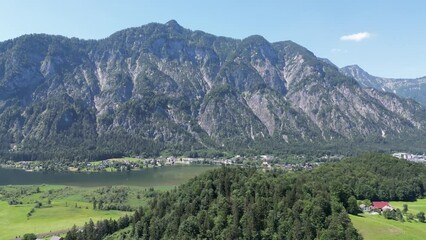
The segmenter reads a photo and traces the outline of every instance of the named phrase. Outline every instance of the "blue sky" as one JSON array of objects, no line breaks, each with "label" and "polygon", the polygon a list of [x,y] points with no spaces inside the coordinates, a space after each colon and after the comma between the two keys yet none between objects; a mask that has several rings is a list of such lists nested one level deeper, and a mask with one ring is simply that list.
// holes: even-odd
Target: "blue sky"
[{"label": "blue sky", "polygon": [[360,0],[295,0],[291,1],[279,0],[218,0],[212,1],[190,0],[138,0],[105,1],[95,0],[0,0],[0,42],[29,33],[46,33],[86,39],[97,39],[104,38],[121,29],[143,25],[152,22],[164,23],[171,19],[177,20],[182,26],[194,30],[202,30],[213,34],[241,39],[254,34],[259,34],[272,42],[286,40],[291,40],[307,48],[320,57],[328,58],[340,67],[356,63],[371,74],[386,77],[420,77],[426,75],[426,1]]}]

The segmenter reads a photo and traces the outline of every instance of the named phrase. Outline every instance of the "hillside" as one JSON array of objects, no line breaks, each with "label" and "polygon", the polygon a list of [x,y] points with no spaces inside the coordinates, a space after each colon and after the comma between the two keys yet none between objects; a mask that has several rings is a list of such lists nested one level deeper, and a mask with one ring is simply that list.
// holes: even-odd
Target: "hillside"
[{"label": "hillside", "polygon": [[406,98],[410,98],[415,100],[424,106],[426,106],[426,77],[419,78],[413,79],[402,79],[386,78],[374,76],[371,75],[358,66],[356,65],[352,65],[341,68],[341,72],[347,76],[352,77],[358,81],[362,86],[367,87],[374,88],[382,91],[394,93],[401,97]]},{"label": "hillside", "polygon": [[[253,168],[245,168],[225,167],[208,172],[169,192],[162,193],[153,199],[148,206],[140,209],[134,214],[129,228],[116,235],[116,239],[273,239],[325,239],[329,240],[354,239],[362,239],[351,223],[348,213],[359,214],[359,208],[356,200],[413,200],[425,196],[426,170],[424,164],[414,163],[379,154],[366,154],[355,158],[347,159],[337,163],[323,165],[314,170],[292,173],[277,171],[264,172]],[[101,239],[109,233],[109,228],[102,226],[113,223],[100,222],[94,234],[87,226],[80,232],[75,229],[68,233],[68,239]],[[380,223],[386,224],[387,219],[381,216]]]},{"label": "hillside", "polygon": [[[154,23],[121,31],[101,40],[84,40],[47,35],[27,35],[0,43],[0,154],[3,159],[27,160],[40,159],[98,159],[128,155],[157,155],[164,150],[177,155],[192,152],[208,152],[213,155],[221,151],[240,152],[290,152],[322,151],[326,153],[339,151],[345,153],[370,149],[406,149],[421,150],[424,145],[419,139],[426,131],[426,109],[413,101],[400,98],[395,95],[363,88],[353,79],[345,76],[334,66],[316,57],[312,52],[291,41],[271,43],[259,35],[238,40],[185,29],[173,20],[165,24]],[[350,144],[355,144],[359,147],[355,150]]]}]

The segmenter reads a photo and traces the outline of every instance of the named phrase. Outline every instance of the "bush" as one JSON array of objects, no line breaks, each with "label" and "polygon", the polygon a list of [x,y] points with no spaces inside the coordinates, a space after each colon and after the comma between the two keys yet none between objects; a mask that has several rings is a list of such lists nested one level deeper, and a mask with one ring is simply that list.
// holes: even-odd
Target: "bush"
[{"label": "bush", "polygon": [[37,239],[37,236],[33,233],[28,233],[22,236],[24,237],[21,239],[26,240],[33,240]]}]

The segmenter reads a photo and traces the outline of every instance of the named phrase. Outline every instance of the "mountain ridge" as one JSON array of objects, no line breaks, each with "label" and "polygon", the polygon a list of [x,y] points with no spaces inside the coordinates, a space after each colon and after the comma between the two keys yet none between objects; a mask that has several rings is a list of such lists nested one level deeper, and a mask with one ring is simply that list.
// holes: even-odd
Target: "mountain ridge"
[{"label": "mountain ridge", "polygon": [[355,78],[362,86],[367,87],[371,87],[381,91],[390,92],[394,93],[401,97],[406,98],[411,98],[415,100],[424,106],[426,106],[426,76],[417,78],[387,78],[379,77],[371,75],[367,72],[357,65],[351,65],[343,67],[339,70],[347,76]]},{"label": "mountain ridge", "polygon": [[0,43],[0,147],[3,158],[24,159],[57,158],[62,155],[64,159],[90,159],[121,155],[155,155],[166,149],[175,155],[191,151],[287,151],[293,147],[305,144],[329,144],[334,145],[338,142],[356,142],[372,139],[377,142],[399,141],[402,132],[407,136],[425,131],[425,109],[416,103],[390,95],[361,88],[353,78],[342,75],[336,67],[318,58],[307,49],[291,41],[284,41],[271,43],[259,35],[254,35],[241,40],[216,36],[202,32],[185,29],[174,21],[164,24],[152,23],[140,27],[121,30],[102,40],[84,40],[46,35],[28,35]]}]

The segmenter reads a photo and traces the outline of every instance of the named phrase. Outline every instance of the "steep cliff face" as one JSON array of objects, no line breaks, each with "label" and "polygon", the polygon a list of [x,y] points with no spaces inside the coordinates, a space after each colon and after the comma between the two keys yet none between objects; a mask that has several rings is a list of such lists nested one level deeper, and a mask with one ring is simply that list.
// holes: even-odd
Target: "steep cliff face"
[{"label": "steep cliff face", "polygon": [[163,149],[174,149],[180,151],[208,148],[229,150],[255,146],[259,143],[271,141],[283,146],[299,143],[326,142],[338,139],[349,141],[359,137],[386,137],[415,131],[425,132],[425,109],[414,102],[393,95],[362,88],[354,79],[345,76],[333,65],[323,61],[306,49],[290,41],[270,43],[260,36],[253,36],[240,40],[218,37],[199,31],[191,31],[180,26],[174,20],[164,24],[151,24],[118,32],[103,40],[89,41],[44,35],[28,35],[0,43],[0,119],[1,149],[4,154],[32,153],[38,158],[37,151],[50,151],[54,157],[57,151],[68,156],[75,148],[105,154],[127,154],[156,153]]},{"label": "steep cliff face", "polygon": [[418,102],[424,106],[426,106],[426,77],[419,78],[413,79],[401,79],[385,78],[373,76],[368,73],[358,66],[356,65],[352,65],[341,68],[340,71],[347,76],[355,78],[363,87],[367,87],[374,88],[381,91],[394,93],[401,97],[406,98],[410,98]]}]

